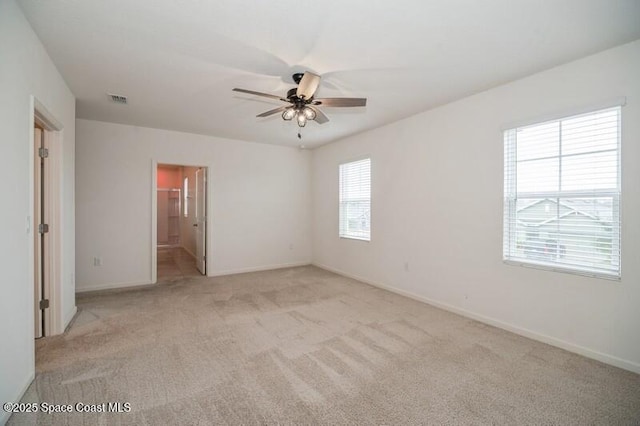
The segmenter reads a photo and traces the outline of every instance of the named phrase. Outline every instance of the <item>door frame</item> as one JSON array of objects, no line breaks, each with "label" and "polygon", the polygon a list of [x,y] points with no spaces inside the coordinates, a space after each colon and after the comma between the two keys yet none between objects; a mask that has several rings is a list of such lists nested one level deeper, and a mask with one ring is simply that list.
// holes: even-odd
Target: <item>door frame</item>
[{"label": "door frame", "polygon": [[213,187],[211,177],[211,172],[213,168],[212,164],[193,163],[188,161],[181,161],[160,159],[154,158],[151,162],[151,264],[150,268],[151,280],[151,284],[157,284],[157,182],[157,169],[159,164],[175,165],[189,167],[200,167],[206,170],[205,179],[206,177],[206,234],[205,232],[206,242],[205,252],[206,260],[206,276],[212,277],[213,253],[212,227]]},{"label": "door frame", "polygon": [[[49,309],[45,310],[45,336],[53,336],[64,332],[64,319],[62,303],[63,266],[62,239],[62,206],[62,183],[63,175],[62,160],[64,137],[63,125],[47,108],[42,102],[32,95],[30,100],[29,137],[29,208],[27,228],[30,237],[29,254],[30,300],[35,301],[34,283],[35,279],[35,234],[37,230],[37,225],[34,221],[35,195],[36,185],[34,171],[36,166],[35,137],[35,127],[36,123],[43,128],[49,147],[49,179],[45,184],[44,190],[49,194],[48,218],[49,226],[49,289]],[[30,329],[35,340],[35,323]],[[32,317],[35,322],[35,311]]]},{"label": "door frame", "polygon": [[[208,226],[207,207],[206,205],[207,195],[206,191],[207,187],[207,168],[198,168],[195,172],[195,196],[196,204],[194,209],[197,228],[195,234],[196,244],[196,248],[195,252],[196,256],[196,267],[204,275],[208,272],[206,254],[207,250],[206,245],[207,239],[206,234]],[[201,178],[205,190],[201,192],[200,188]],[[205,204],[202,206],[202,200],[199,199],[201,195],[205,200]],[[199,258],[200,252],[204,252],[204,259]],[[204,232],[201,232],[200,226],[204,228]],[[202,244],[202,239],[204,236],[204,244]]]}]

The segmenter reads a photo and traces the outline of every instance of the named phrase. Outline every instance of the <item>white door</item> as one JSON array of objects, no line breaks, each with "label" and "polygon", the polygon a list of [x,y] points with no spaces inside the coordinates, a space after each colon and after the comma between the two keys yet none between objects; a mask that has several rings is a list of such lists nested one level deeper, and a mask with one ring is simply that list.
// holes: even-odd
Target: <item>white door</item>
[{"label": "white door", "polygon": [[204,275],[206,275],[206,220],[206,168],[201,168],[196,171],[196,222],[194,225],[195,229],[196,247],[196,261],[198,270]]}]

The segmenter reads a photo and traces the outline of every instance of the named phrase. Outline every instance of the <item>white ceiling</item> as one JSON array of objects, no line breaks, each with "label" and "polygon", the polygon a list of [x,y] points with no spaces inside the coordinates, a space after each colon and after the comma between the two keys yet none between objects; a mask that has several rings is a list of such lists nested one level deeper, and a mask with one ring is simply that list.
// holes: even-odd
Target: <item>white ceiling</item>
[{"label": "white ceiling", "polygon": [[[22,9],[77,98],[77,117],[82,118],[204,134],[251,141],[298,146],[296,123],[283,121],[278,115],[258,120],[255,115],[278,106],[278,102],[230,91],[234,86],[283,96],[293,85],[291,73],[310,69],[324,76],[316,97],[356,96],[369,98],[366,108],[323,108],[331,122],[321,125],[312,122],[303,129],[303,142],[308,148],[373,128],[433,107],[614,46],[640,38],[640,0],[431,0],[298,0],[294,1],[272,0],[19,0]],[[117,105],[108,100],[106,92],[127,95],[129,105]]]}]

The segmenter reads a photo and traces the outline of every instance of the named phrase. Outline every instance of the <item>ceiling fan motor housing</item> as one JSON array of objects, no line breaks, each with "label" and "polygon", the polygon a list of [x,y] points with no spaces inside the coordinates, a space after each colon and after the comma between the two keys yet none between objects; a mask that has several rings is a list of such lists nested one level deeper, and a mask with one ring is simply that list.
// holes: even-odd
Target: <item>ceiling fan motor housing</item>
[{"label": "ceiling fan motor housing", "polygon": [[299,84],[302,79],[304,75],[304,73],[294,73],[292,76],[292,80],[297,84]]},{"label": "ceiling fan motor housing", "polygon": [[313,97],[309,99],[307,99],[301,98],[297,96],[297,88],[293,88],[287,91],[287,98],[290,103],[293,104],[294,108],[301,110],[303,109],[305,105],[309,104],[313,101]]},{"label": "ceiling fan motor housing", "polygon": [[297,98],[297,88],[292,88],[287,91],[287,96],[286,94],[287,99],[291,100],[295,100],[293,99]]}]

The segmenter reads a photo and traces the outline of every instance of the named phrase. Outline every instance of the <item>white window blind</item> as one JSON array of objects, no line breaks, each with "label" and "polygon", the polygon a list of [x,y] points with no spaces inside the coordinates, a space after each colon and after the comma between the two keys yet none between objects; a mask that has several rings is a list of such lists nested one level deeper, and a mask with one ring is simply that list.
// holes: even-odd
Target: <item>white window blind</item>
[{"label": "white window blind", "polygon": [[503,256],[504,260],[595,276],[620,278],[620,131],[621,113],[620,106],[504,131],[505,156],[504,189],[504,221]]},{"label": "white window blind", "polygon": [[368,157],[367,159],[341,164],[339,167],[339,236],[345,238],[350,238],[370,241],[371,183],[371,162]]}]

